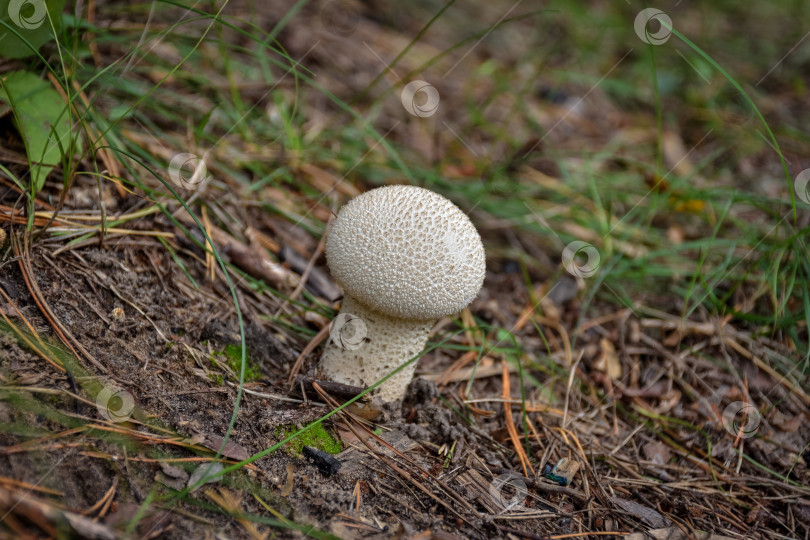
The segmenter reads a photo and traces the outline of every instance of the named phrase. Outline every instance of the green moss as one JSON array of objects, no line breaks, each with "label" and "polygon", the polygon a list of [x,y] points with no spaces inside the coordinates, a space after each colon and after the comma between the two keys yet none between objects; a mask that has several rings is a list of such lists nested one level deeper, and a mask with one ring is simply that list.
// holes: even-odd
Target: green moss
[{"label": "green moss", "polygon": [[[238,381],[238,376],[241,369],[241,345],[235,344],[227,345],[222,351],[214,352],[213,356],[224,356],[225,362],[236,375],[236,381]],[[248,349],[246,353],[245,378],[245,382],[257,381],[262,379],[263,375],[259,367],[250,360],[250,353]],[[211,361],[214,366],[218,365],[216,359],[212,357]]]},{"label": "green moss", "polygon": [[[300,455],[304,446],[310,446],[332,454],[338,454],[343,450],[341,441],[332,436],[329,432],[322,424],[318,424],[287,443],[286,447],[294,454]],[[276,429],[276,435],[282,439],[291,436],[300,429],[295,426],[283,426]]]}]

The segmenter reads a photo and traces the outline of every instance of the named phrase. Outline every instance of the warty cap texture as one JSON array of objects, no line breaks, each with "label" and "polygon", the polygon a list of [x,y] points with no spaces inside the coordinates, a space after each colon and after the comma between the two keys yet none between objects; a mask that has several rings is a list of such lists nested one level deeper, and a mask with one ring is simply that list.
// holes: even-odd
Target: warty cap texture
[{"label": "warty cap texture", "polygon": [[485,255],[479,234],[466,214],[445,197],[426,189],[414,186],[396,185],[373,189],[353,199],[341,209],[327,238],[326,254],[331,274],[347,293],[365,305],[388,316],[406,319],[423,320],[435,319],[456,313],[468,305],[481,289],[485,273]]}]

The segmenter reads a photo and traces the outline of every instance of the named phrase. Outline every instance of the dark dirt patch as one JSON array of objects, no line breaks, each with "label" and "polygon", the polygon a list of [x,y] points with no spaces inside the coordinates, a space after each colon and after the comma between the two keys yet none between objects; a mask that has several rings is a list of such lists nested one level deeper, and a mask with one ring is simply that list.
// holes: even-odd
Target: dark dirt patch
[{"label": "dark dirt patch", "polygon": [[[36,277],[47,303],[69,331],[109,373],[95,378],[105,386],[123,388],[136,399],[132,417],[141,422],[130,428],[149,431],[149,423],[196,443],[196,452],[114,436],[108,441],[91,429],[77,441],[57,436],[58,443],[43,442],[27,451],[3,456],[0,475],[58,490],[74,509],[93,506],[115,483],[117,505],[142,504],[151,496],[168,493],[165,483],[177,488],[185,486],[166,477],[158,461],[214,455],[205,449],[204,439],[224,435],[235,403],[236,389],[221,382],[233,378],[211,360],[212,352],[240,341],[231,314],[217,314],[209,295],[187,286],[179,296],[164,286],[186,276],[169,274],[159,277],[142,265],[146,256],[136,247],[121,246],[117,249],[71,251],[52,259],[61,272],[33,257]],[[387,467],[367,457],[328,479],[307,459],[280,450],[256,462],[258,470],[224,483],[235,487],[247,482],[286,517],[345,535],[359,527],[378,527],[384,535],[413,534],[427,528],[452,530],[467,537],[481,537],[481,518],[466,523],[455,517],[443,517],[435,501],[427,500]],[[445,457],[435,450],[456,443],[454,463],[462,463],[472,449],[500,466],[508,465],[507,450],[498,445],[493,449],[456,414],[439,404],[436,384],[418,379],[402,409],[387,411],[386,429],[403,429],[402,435],[422,442],[409,441],[408,456],[439,478]],[[245,393],[230,440],[252,455],[279,441],[278,427],[305,425],[329,411],[326,407],[300,406]],[[1,446],[12,448],[27,441],[34,431],[46,435],[105,420],[102,412],[91,403],[81,403],[57,393],[39,403],[34,389],[25,399],[38,401],[42,414],[24,413],[5,406],[8,422],[26,426],[26,436],[4,433]],[[265,371],[267,383],[250,385],[250,391],[286,395],[284,376],[297,352],[254,321],[248,321],[246,336],[252,360]],[[57,369],[43,369],[42,360],[6,338],[0,356],[0,369],[6,384],[71,391],[71,380]],[[171,524],[166,538],[196,536],[206,525],[178,513],[164,514]],[[183,502],[180,507],[216,524],[229,534],[241,534],[239,524]],[[19,290],[26,287],[15,264],[5,266],[4,281]],[[15,304],[25,313],[33,313],[31,296],[18,292]],[[352,508],[359,489],[363,503],[349,518],[334,517]],[[292,492],[285,498],[278,494],[290,481],[289,464],[292,468]],[[261,506],[245,497],[245,511],[261,512]],[[177,463],[190,473],[197,464]],[[73,373],[79,385],[88,377]],[[204,288],[226,294],[222,286]],[[192,277],[204,283],[205,277],[199,272]],[[327,427],[334,432],[335,423],[327,421]]]},{"label": "dark dirt patch", "polygon": [[[2,405],[5,424],[21,427],[3,432],[0,475],[57,491],[70,508],[88,508],[102,500],[109,487],[116,486],[115,505],[110,507],[109,520],[118,520],[116,509],[145,504],[149,498],[181,488],[199,462],[175,461],[194,457],[212,457],[226,431],[235,402],[236,388],[223,382],[233,378],[224,364],[212,362],[213,352],[239,341],[233,317],[210,295],[227,293],[221,283],[206,283],[202,266],[189,265],[202,290],[181,286],[182,296],[164,285],[187,278],[170,265],[161,277],[144,265],[148,249],[123,244],[111,249],[88,248],[52,258],[59,271],[33,257],[36,278],[48,304],[68,330],[109,373],[103,376],[72,373],[88,405],[59,392],[42,396],[35,388],[76,392],[69,377],[4,336],[0,367],[5,385],[28,388]],[[242,510],[260,514],[264,509],[249,493],[257,495],[286,518],[342,536],[402,537],[428,530],[469,538],[491,538],[510,530],[576,532],[577,512],[596,502],[637,516],[639,526],[650,526],[664,514],[688,511],[692,520],[711,520],[710,501],[666,488],[652,488],[637,502],[610,503],[599,484],[606,480],[589,476],[591,496],[582,493],[584,478],[575,481],[573,497],[557,486],[522,476],[500,414],[480,416],[473,426],[457,412],[453,391],[417,378],[401,408],[385,411],[384,435],[406,458],[372,442],[373,454],[342,427],[348,449],[338,457],[344,463],[340,473],[326,477],[311,460],[279,450],[255,462],[256,469],[230,475],[221,485],[240,494]],[[231,452],[246,458],[278,442],[280,425],[302,426],[327,413],[328,408],[277,401],[267,394],[287,396],[284,380],[302,342],[292,346],[248,316],[248,345],[253,360],[264,372],[265,382],[251,384],[243,397],[231,439]],[[241,523],[193,503],[211,504],[205,486],[184,503],[156,506],[168,510],[139,531],[162,530],[165,538],[201,537],[213,527],[235,537],[245,533]],[[117,430],[93,403],[85,383],[91,378],[127,390],[135,399],[134,422]],[[756,439],[747,449],[755,458],[767,463],[792,460],[789,447],[800,446],[808,435],[806,423],[798,423],[793,434],[776,444]],[[527,508],[542,517],[498,521],[499,507],[491,486],[507,501],[531,493]],[[4,288],[16,290],[15,305],[40,324],[16,265],[4,266]],[[714,458],[730,463],[736,456],[723,429],[709,430]],[[603,448],[626,436],[595,425],[585,448]],[[648,451],[645,468],[650,475],[671,480],[677,473],[666,462],[654,463]],[[706,441],[696,434],[680,433],[679,441],[699,454]],[[131,436],[127,429],[173,438],[180,446]],[[507,485],[495,483],[491,470],[516,474]],[[792,477],[798,480],[808,474],[802,462],[793,467]],[[607,509],[593,513],[594,523],[613,518]],[[512,415],[521,432],[527,428],[516,407]],[[476,383],[485,388],[498,389],[491,378]],[[326,421],[326,426],[335,433],[344,422]],[[562,441],[551,435],[545,454]],[[73,428],[81,428],[75,436],[55,435]],[[680,416],[700,421],[700,415],[686,411]],[[755,522],[769,520],[768,514],[752,515]],[[428,367],[437,360],[431,355],[422,362]],[[185,469],[169,476],[167,467]],[[593,472],[604,469],[596,461]]]}]

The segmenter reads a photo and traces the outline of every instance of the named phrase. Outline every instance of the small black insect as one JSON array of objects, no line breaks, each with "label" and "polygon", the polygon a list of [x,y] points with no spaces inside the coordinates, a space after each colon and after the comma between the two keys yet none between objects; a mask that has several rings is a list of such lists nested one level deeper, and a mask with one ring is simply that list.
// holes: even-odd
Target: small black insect
[{"label": "small black insect", "polygon": [[341,466],[341,462],[330,454],[319,449],[307,446],[304,446],[302,450],[304,456],[306,456],[318,469],[323,475],[330,476],[337,473]]}]

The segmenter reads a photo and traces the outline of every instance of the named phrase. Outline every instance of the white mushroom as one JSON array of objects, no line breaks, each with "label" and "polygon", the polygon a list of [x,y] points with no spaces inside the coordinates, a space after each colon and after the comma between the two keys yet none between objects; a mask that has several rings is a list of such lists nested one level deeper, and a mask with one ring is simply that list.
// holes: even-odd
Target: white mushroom
[{"label": "white mushroom", "polygon": [[[327,238],[326,255],[332,275],[345,292],[340,313],[359,317],[365,325],[365,341],[360,345],[356,331],[363,325],[354,325],[347,341],[361,346],[341,346],[344,340],[333,337],[342,330],[334,328],[319,365],[325,376],[333,381],[360,386],[373,384],[418,354],[425,347],[430,329],[439,318],[457,313],[468,305],[481,289],[485,273],[485,255],[479,234],[467,216],[447,198],[423,188],[397,185],[374,189],[355,198],[341,209]],[[375,395],[387,402],[401,399],[413,376],[416,362],[412,362],[376,389]],[[339,317],[336,321],[355,321],[353,317]]]}]

